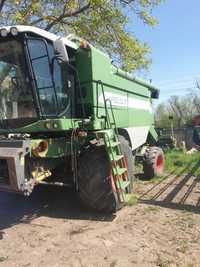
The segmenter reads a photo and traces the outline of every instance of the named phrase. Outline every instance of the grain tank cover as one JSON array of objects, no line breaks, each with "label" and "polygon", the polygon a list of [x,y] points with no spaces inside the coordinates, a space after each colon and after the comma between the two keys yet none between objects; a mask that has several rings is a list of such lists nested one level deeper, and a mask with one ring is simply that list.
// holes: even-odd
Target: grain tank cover
[{"label": "grain tank cover", "polygon": [[151,98],[156,99],[160,98],[159,97],[159,91],[160,93],[159,89],[152,85],[152,84],[137,78],[131,74],[120,69],[114,66],[111,66],[113,73],[128,80],[135,82],[137,84],[147,87],[151,92]]}]

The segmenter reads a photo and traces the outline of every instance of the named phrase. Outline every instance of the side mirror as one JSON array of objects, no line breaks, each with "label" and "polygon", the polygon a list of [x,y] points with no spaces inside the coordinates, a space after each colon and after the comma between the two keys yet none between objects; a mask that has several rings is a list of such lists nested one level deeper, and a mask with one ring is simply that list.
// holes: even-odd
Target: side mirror
[{"label": "side mirror", "polygon": [[56,40],[53,45],[54,45],[55,58],[57,58],[59,64],[68,63],[69,61],[69,59],[66,47],[62,39],[60,38]]},{"label": "side mirror", "polygon": [[160,91],[159,90],[155,90],[151,92],[151,98],[154,99],[159,99]]}]

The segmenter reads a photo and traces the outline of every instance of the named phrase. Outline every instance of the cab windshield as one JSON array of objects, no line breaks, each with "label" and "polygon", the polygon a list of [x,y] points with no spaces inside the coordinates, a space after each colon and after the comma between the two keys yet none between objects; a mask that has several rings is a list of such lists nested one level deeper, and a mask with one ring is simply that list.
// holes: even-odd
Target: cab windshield
[{"label": "cab windshield", "polygon": [[15,40],[6,41],[0,42],[0,111],[1,119],[31,118],[36,117],[36,114],[33,101],[33,97],[27,71],[23,49],[22,44]]}]

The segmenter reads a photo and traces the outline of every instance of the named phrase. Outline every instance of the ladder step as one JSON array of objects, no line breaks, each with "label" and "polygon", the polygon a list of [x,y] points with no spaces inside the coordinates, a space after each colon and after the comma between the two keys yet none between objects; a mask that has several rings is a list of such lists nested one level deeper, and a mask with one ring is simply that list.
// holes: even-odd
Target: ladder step
[{"label": "ladder step", "polygon": [[110,141],[112,142],[108,143],[108,147],[115,147],[121,144],[119,143],[121,142],[116,142]]},{"label": "ladder step", "polygon": [[122,155],[114,155],[114,159],[111,161],[117,161],[121,160],[124,156]]},{"label": "ladder step", "polygon": [[114,175],[119,175],[120,176],[128,171],[127,170],[126,168],[116,167],[117,168],[113,168]]},{"label": "ladder step", "polygon": [[130,185],[130,181],[128,181],[118,180],[117,183],[118,188],[123,190],[123,191]]}]

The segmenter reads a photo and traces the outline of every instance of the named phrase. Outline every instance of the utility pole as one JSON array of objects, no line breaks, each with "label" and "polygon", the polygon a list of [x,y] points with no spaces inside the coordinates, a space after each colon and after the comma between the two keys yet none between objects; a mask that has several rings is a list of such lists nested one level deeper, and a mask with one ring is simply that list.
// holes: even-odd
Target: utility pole
[{"label": "utility pole", "polygon": [[175,138],[174,135],[174,129],[173,120],[173,116],[169,116],[169,119],[171,123],[170,122],[171,128],[171,135],[173,139]]}]

